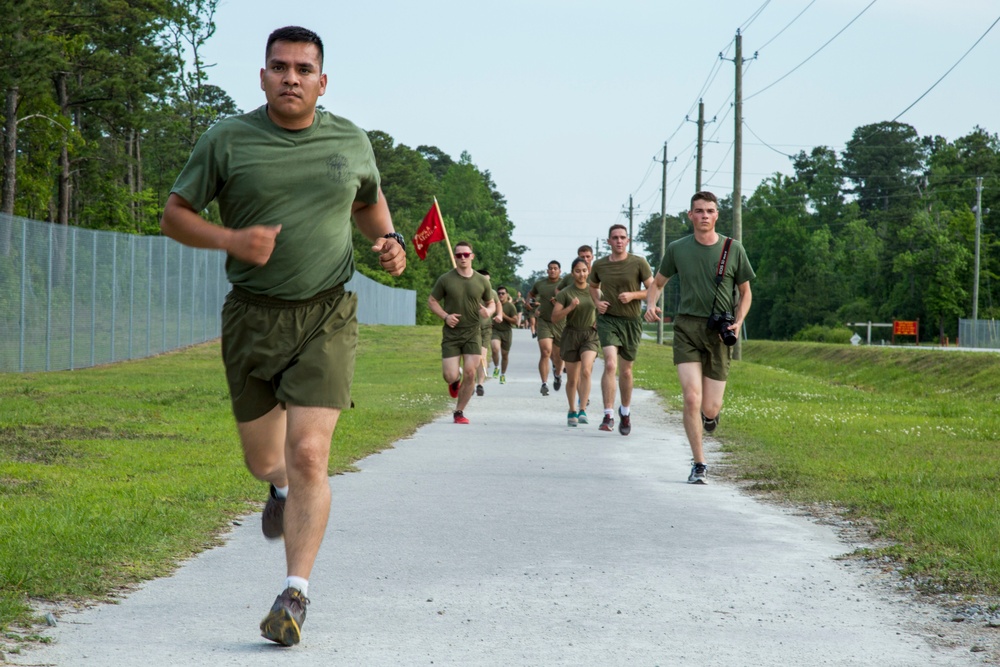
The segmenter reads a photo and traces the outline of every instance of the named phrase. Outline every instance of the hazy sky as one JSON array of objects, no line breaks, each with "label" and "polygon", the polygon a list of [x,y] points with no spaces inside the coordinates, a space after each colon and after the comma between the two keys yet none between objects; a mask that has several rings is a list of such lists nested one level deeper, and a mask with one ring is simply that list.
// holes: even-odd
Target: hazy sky
[{"label": "hazy sky", "polygon": [[[744,78],[743,193],[748,196],[760,181],[775,172],[792,173],[788,155],[823,144],[840,152],[857,126],[895,119],[945,74],[1000,17],[998,0],[511,0],[489,3],[472,0],[385,0],[369,2],[222,0],[215,34],[204,51],[212,82],[226,90],[244,111],[264,103],[258,77],[268,33],[284,25],[301,25],[317,31],[324,40],[329,86],[321,104],[366,129],[382,130],[406,146],[436,145],[456,159],[466,150],[480,169],[489,170],[507,202],[516,242],[529,247],[519,272],[524,277],[554,257],[566,264],[580,244],[606,238],[609,225],[627,221],[629,195],[638,207],[634,224],[660,210],[663,144],[668,141],[668,212],[685,211],[695,183],[696,122],[699,94],[705,102],[706,124],[703,184],[721,197],[732,193],[734,35],[741,28],[745,60]],[[941,135],[952,141],[979,126],[1000,133],[1000,95],[995,70],[1000,61],[999,23],[936,88],[897,120],[913,125],[920,135]]]}]

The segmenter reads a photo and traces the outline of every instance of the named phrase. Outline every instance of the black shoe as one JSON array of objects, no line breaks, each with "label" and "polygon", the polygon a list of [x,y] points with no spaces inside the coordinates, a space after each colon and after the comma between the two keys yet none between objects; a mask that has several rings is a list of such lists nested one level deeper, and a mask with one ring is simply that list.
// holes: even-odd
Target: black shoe
[{"label": "black shoe", "polygon": [[702,413],[701,415],[703,424],[703,428],[705,432],[710,433],[714,432],[720,420],[720,415],[717,415],[714,419],[709,419]]},{"label": "black shoe", "polygon": [[603,420],[600,426],[599,425],[599,430],[609,432],[614,430],[614,419],[609,415],[605,413]]},{"label": "black shoe", "polygon": [[707,466],[702,463],[695,463],[692,467],[691,472],[687,481],[690,484],[705,484],[707,476]]},{"label": "black shoe", "polygon": [[262,531],[265,537],[269,539],[277,539],[282,537],[283,533],[283,516],[286,499],[277,497],[275,487],[270,485],[269,497],[262,513]]},{"label": "black shoe", "polygon": [[556,374],[553,382],[553,387],[555,391],[559,391],[562,385],[561,375]]},{"label": "black shoe", "polygon": [[625,436],[629,435],[631,428],[630,419],[630,415],[626,415],[622,414],[621,409],[619,409],[619,431],[621,435]]},{"label": "black shoe", "polygon": [[478,384],[476,388],[476,395],[481,397],[484,396],[484,389],[483,385],[479,384]]},{"label": "black shoe", "polygon": [[301,628],[306,617],[306,606],[311,602],[297,589],[289,587],[277,597],[270,611],[260,624],[261,636],[276,643],[286,646],[292,646],[299,643],[301,636]]}]

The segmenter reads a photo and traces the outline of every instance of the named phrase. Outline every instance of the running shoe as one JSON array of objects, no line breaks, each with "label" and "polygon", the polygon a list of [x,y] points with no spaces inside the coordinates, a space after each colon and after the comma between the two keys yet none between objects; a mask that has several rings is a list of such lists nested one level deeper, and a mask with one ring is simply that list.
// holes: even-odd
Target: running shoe
[{"label": "running shoe", "polygon": [[270,485],[269,497],[263,510],[261,523],[263,535],[269,539],[277,539],[282,537],[283,533],[283,516],[285,505],[285,499],[277,497],[275,487]]},{"label": "running shoe", "polygon": [[619,426],[619,431],[621,435],[625,436],[629,435],[631,428],[630,415],[626,415],[622,414],[621,409],[619,409],[619,415],[620,419]]},{"label": "running shoe", "polygon": [[578,424],[589,424],[586,412],[583,410],[579,410],[577,414]]},{"label": "running shoe", "polygon": [[687,481],[691,484],[705,484],[707,476],[707,465],[700,463],[695,463],[692,467],[691,472]]},{"label": "running shoe", "polygon": [[546,396],[549,394],[549,391],[546,383],[542,382],[540,390],[541,395]]},{"label": "running shoe", "polygon": [[497,379],[500,375],[500,371],[499,367],[494,366],[492,377]]},{"label": "running shoe", "polygon": [[457,398],[459,393],[460,381],[456,381],[449,384],[449,393],[452,398]]},{"label": "running shoe", "polygon": [[602,422],[599,428],[601,431],[605,431],[610,432],[614,430],[614,420],[609,414],[605,414]]},{"label": "running shoe", "polygon": [[703,428],[705,432],[710,433],[714,432],[714,431],[718,425],[720,419],[720,415],[717,415],[714,419],[709,419],[702,413],[701,415],[703,424]]},{"label": "running shoe", "polygon": [[285,646],[292,646],[299,643],[301,636],[301,627],[306,617],[306,606],[311,603],[298,589],[289,587],[277,597],[270,611],[260,624],[261,636],[269,640]]},{"label": "running shoe", "polygon": [[561,375],[555,374],[553,383],[553,387],[555,391],[559,391],[562,385]]},{"label": "running shoe", "polygon": [[499,382],[500,384],[504,384],[506,383],[506,379],[504,374],[500,375]]},{"label": "running shoe", "polygon": [[456,411],[453,413],[454,423],[457,424],[470,424],[469,420],[464,416],[463,411]]},{"label": "running shoe", "polygon": [[476,388],[476,395],[482,397],[480,396],[484,396],[484,388],[482,384],[478,384]]},{"label": "running shoe", "polygon": [[570,410],[567,414],[567,425],[571,427],[575,427],[579,424],[577,413]]}]

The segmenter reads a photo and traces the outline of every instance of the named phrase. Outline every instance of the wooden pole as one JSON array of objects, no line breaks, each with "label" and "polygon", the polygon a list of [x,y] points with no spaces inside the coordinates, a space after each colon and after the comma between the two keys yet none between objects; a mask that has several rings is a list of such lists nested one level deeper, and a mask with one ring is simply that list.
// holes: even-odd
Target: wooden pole
[{"label": "wooden pole", "polygon": [[446,243],[449,255],[453,268],[457,268],[457,266],[445,223],[438,203],[435,196],[434,198],[434,205],[437,210],[438,215],[441,221],[441,224],[444,235],[444,239]]}]

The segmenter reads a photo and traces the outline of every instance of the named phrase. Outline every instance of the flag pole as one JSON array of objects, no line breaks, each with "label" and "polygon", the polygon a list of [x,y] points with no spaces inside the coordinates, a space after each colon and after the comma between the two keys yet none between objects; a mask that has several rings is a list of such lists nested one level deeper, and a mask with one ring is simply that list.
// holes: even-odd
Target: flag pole
[{"label": "flag pole", "polygon": [[433,199],[435,208],[437,209],[438,216],[441,221],[441,225],[444,235],[444,240],[445,240],[453,268],[457,268],[457,266],[445,223],[437,200],[435,195]]}]

